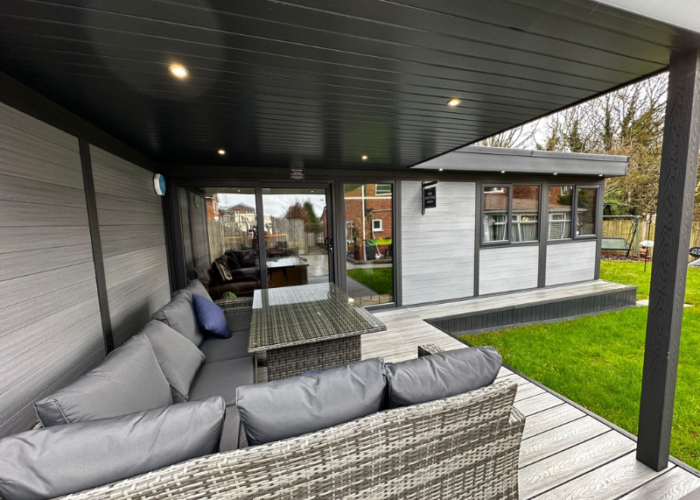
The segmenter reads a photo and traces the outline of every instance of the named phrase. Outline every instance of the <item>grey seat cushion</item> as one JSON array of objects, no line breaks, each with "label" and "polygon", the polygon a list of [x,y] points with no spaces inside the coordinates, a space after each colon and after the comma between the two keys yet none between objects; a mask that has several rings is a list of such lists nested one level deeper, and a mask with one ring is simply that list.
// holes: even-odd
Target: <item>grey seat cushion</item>
[{"label": "grey seat cushion", "polygon": [[171,301],[153,314],[153,319],[163,322],[181,334],[199,348],[204,339],[204,336],[197,322],[192,302],[192,298],[191,294],[183,293],[177,293]]},{"label": "grey seat cushion", "polygon": [[313,374],[300,376],[267,383],[238,387],[236,402],[249,444],[258,445],[305,434],[353,420],[376,412],[382,409],[385,389],[384,363],[380,357]]},{"label": "grey seat cushion", "polygon": [[144,328],[141,333],[149,339],[161,369],[170,385],[173,401],[177,403],[188,401],[190,388],[195,377],[201,366],[205,361],[205,355],[191,342],[186,339],[180,334],[162,322],[152,319]]},{"label": "grey seat cushion", "polygon": [[234,332],[231,338],[223,339],[211,337],[205,339],[200,348],[206,357],[206,363],[213,363],[245,357],[248,358],[251,356],[248,352],[249,335],[248,332]]},{"label": "grey seat cushion", "polygon": [[495,348],[488,346],[452,350],[386,366],[388,391],[387,404],[389,409],[427,402],[468,392],[492,384],[502,365],[502,358]]},{"label": "grey seat cushion", "polygon": [[56,497],[115,482],[187,460],[217,452],[220,442],[226,408],[222,398],[212,398],[204,401],[185,403],[109,419],[39,429],[0,439],[0,494],[7,500],[32,500]]},{"label": "grey seat cushion", "polygon": [[161,407],[172,404],[170,387],[159,365],[149,341],[144,335],[137,335],[129,340],[122,346],[111,353],[100,365],[57,392],[35,403],[36,412],[43,425],[48,426],[114,417]]},{"label": "grey seat cushion", "polygon": [[184,294],[190,297],[195,294],[199,295],[213,301],[207,289],[199,280],[195,279],[190,281],[186,287],[182,289],[177,291],[174,295],[180,294]]},{"label": "grey seat cushion", "polygon": [[199,400],[208,398],[214,396],[219,396],[223,397],[227,404],[235,404],[236,394],[237,387],[254,383],[254,366],[252,357],[250,357],[204,364],[197,376],[190,390],[190,400]]}]

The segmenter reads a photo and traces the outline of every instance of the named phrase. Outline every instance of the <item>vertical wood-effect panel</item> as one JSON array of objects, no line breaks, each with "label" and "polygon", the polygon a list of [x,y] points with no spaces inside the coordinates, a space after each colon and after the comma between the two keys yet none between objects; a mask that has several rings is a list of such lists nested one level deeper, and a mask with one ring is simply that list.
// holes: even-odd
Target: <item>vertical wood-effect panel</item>
[{"label": "vertical wood-effect panel", "polygon": [[121,345],[144,326],[152,314],[169,300],[169,281],[163,216],[160,199],[153,190],[153,173],[98,148],[91,146],[90,150],[94,179],[100,231],[104,236],[102,242],[107,290],[113,334],[116,346]]},{"label": "vertical wood-effect panel", "polygon": [[532,288],[536,288],[538,284],[539,246],[510,246],[499,248],[481,248],[479,259],[479,291],[480,295],[495,293],[502,293]]},{"label": "vertical wood-effect panel", "polygon": [[32,404],[39,398],[73,379],[104,356],[96,287],[78,139],[5,105],[0,103],[0,436],[28,429],[35,420]]},{"label": "vertical wood-effect panel", "polygon": [[547,249],[546,268],[546,286],[548,286],[585,281],[594,279],[595,273],[597,255],[596,251],[597,247],[597,243],[594,239],[589,241],[552,244],[548,245]]},{"label": "vertical wood-effect panel", "polygon": [[401,222],[402,260],[401,278],[402,286],[402,303],[406,305],[470,297],[474,294],[475,197],[476,193],[475,183],[465,182],[441,182],[436,185],[437,208],[427,209],[425,215],[421,215],[422,203],[421,183],[414,181],[401,181]]}]

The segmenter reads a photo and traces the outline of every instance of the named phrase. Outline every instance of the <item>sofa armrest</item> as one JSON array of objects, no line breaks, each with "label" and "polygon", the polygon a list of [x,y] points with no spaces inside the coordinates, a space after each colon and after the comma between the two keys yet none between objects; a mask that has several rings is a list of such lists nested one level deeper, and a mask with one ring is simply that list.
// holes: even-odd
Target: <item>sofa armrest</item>
[{"label": "sofa armrest", "polygon": [[445,352],[442,348],[432,343],[421,345],[418,346],[418,357],[421,357],[438,353]]}]

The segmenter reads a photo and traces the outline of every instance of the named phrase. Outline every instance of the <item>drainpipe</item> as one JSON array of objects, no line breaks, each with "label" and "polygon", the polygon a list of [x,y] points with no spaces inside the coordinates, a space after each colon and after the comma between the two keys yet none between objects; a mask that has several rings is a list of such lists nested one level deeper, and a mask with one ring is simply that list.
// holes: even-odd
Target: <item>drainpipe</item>
[{"label": "drainpipe", "polygon": [[362,203],[362,211],[361,215],[362,219],[362,250],[363,260],[366,261],[366,245],[365,241],[366,233],[365,224],[366,226],[365,217],[365,185],[363,184],[361,189]]}]

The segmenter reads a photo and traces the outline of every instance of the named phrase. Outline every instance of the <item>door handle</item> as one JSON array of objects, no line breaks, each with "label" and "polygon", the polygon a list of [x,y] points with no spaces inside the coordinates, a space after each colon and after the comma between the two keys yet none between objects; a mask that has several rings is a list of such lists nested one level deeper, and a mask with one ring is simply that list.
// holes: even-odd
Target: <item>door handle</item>
[{"label": "door handle", "polygon": [[331,237],[326,237],[324,241],[325,245],[326,245],[329,252],[333,252],[333,242]]}]

